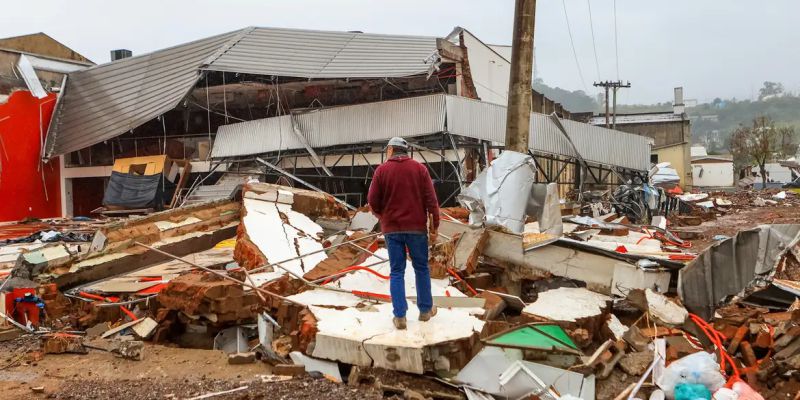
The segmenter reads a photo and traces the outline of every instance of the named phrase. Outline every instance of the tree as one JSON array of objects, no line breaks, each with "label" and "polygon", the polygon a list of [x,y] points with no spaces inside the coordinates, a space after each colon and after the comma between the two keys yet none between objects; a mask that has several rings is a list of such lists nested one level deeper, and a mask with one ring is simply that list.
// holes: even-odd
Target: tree
[{"label": "tree", "polygon": [[782,83],[778,83],[769,81],[765,81],[763,87],[759,91],[759,95],[758,99],[760,101],[769,96],[780,95],[784,90]]},{"label": "tree", "polygon": [[562,104],[568,110],[572,112],[577,112],[596,111],[600,109],[600,105],[592,96],[588,95],[582,90],[571,91],[557,87],[550,87],[540,78],[536,78],[533,83],[533,89],[554,101]]},{"label": "tree", "polygon": [[766,187],[767,180],[766,163],[774,158],[783,158],[796,147],[793,143],[794,127],[776,127],[774,122],[771,118],[764,116],[758,116],[752,120],[752,126],[741,126],[735,130],[731,138],[730,149],[737,167],[741,167],[754,164],[758,166],[764,187]]}]

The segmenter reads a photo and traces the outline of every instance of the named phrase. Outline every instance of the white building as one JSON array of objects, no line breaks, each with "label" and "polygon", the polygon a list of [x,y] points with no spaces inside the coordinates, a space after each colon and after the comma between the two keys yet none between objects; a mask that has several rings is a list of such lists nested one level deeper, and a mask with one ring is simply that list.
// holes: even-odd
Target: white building
[{"label": "white building", "polygon": [[693,157],[691,162],[693,177],[693,182],[695,187],[734,187],[734,165],[731,157],[707,155]]}]

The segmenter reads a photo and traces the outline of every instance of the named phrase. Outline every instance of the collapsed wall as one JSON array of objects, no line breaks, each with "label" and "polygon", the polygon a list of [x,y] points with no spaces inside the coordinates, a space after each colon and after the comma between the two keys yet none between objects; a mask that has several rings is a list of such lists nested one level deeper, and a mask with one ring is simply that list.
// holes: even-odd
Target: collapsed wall
[{"label": "collapsed wall", "polygon": [[[376,236],[364,232],[346,232],[337,240],[352,241],[354,245],[340,245],[326,253],[322,227],[316,222],[324,219],[347,218],[347,211],[329,195],[272,185],[256,184],[245,187],[241,225],[238,231],[235,258],[239,265],[253,272],[250,277],[258,282],[267,282],[261,287],[288,298],[283,301],[273,296],[268,300],[267,310],[281,326],[280,333],[291,337],[292,348],[315,357],[367,367],[372,366],[417,373],[439,369],[459,368],[467,363],[477,348],[484,322],[477,317],[485,313],[482,307],[461,307],[440,310],[436,318],[426,323],[416,321],[418,313],[413,298],[409,298],[408,331],[398,332],[392,323],[392,305],[386,302],[390,299],[388,253]],[[462,292],[450,285],[446,270],[453,265],[454,243],[446,240],[432,252],[432,290],[434,297],[467,298]],[[406,295],[412,297],[417,293],[414,272],[409,260],[406,270],[405,283]],[[302,283],[301,279],[316,279],[320,284]]]},{"label": "collapsed wall", "polygon": [[48,247],[21,255],[12,275],[44,283],[55,282],[59,288],[67,288],[133,271],[168,259],[168,257],[136,244],[143,243],[174,255],[181,256],[209,249],[217,243],[234,235],[239,219],[240,203],[224,200],[169,210],[140,217],[110,223],[97,230],[89,250],[84,253],[74,254],[64,251],[58,251],[59,247]]}]

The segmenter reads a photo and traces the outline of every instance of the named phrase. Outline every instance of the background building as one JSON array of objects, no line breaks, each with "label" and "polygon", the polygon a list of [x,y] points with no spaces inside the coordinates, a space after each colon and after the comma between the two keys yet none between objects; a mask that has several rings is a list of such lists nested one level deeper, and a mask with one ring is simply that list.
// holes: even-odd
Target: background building
[{"label": "background building", "polygon": [[[65,74],[91,66],[92,62],[44,33],[0,39],[0,196],[2,203],[0,210],[0,221],[61,216],[60,197],[60,161],[56,159],[42,163],[42,151],[52,112],[57,100],[55,92],[59,91]],[[25,67],[20,66],[21,59]]]},{"label": "background building", "polygon": [[700,155],[693,156],[691,162],[693,178],[693,183],[696,188],[733,188],[735,184],[735,177],[733,159],[729,156]]},{"label": "background building", "polygon": [[[616,114],[616,129],[622,131],[648,137],[654,140],[651,156],[652,163],[670,162],[681,178],[681,185],[684,190],[691,190],[693,183],[693,173],[690,166],[691,160],[691,122],[685,111],[683,96],[683,87],[675,88],[674,95],[673,110],[665,112],[625,114]],[[606,122],[604,114],[592,117],[588,122],[593,125],[604,126]]]}]

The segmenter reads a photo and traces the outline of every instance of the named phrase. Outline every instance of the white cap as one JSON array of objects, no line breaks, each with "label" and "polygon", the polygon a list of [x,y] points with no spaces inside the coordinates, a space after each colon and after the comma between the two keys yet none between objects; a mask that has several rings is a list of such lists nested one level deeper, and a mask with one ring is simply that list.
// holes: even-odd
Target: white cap
[{"label": "white cap", "polygon": [[404,139],[400,137],[394,137],[389,140],[387,146],[397,147],[401,148],[408,149],[408,142]]}]

